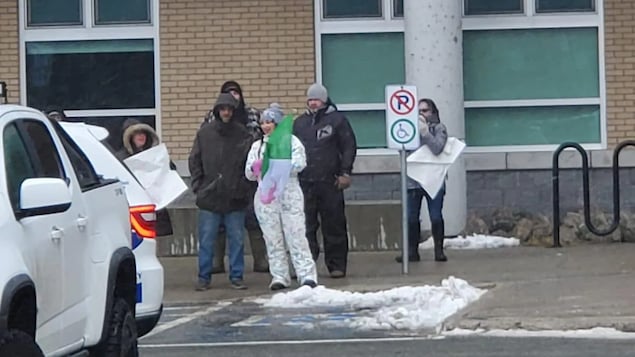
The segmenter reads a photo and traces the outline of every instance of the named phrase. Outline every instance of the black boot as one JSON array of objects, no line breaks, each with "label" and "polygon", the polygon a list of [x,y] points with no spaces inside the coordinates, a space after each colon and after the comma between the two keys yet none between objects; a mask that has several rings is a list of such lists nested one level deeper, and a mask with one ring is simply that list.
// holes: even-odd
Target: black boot
[{"label": "black boot", "polygon": [[448,260],[444,253],[443,247],[444,241],[444,220],[437,222],[433,222],[431,228],[433,237],[434,245],[434,253],[435,261],[444,262]]},{"label": "black boot", "polygon": [[[417,222],[408,222],[408,262],[416,262],[420,261],[420,256],[418,251],[418,247],[420,238],[420,224],[417,220]],[[401,255],[395,258],[398,263],[402,263],[403,259]]]}]

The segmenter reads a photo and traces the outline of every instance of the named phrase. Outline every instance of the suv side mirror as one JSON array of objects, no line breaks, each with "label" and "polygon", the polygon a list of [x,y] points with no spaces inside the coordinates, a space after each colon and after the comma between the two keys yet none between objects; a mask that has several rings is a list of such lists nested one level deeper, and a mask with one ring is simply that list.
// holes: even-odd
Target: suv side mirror
[{"label": "suv side mirror", "polygon": [[55,178],[28,178],[22,184],[20,190],[20,207],[17,215],[19,219],[32,216],[51,214],[63,212],[70,208],[72,199],[70,191],[66,183],[63,179]]}]

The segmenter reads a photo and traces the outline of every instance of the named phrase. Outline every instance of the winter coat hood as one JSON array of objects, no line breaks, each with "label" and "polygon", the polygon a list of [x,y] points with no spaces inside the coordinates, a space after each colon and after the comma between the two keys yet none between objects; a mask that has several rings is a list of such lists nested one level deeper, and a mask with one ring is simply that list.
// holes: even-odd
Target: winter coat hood
[{"label": "winter coat hood", "polygon": [[237,103],[237,107],[240,111],[240,109],[244,109],[246,105],[245,102],[243,92],[241,86],[236,81],[230,80],[231,81],[226,81],[221,87],[220,92],[223,93],[228,93],[232,89],[236,90],[240,95],[240,99],[238,105]]},{"label": "winter coat hood", "polygon": [[[136,119],[130,119],[126,120],[123,125],[123,134],[122,139],[124,148],[129,155],[132,155],[139,152],[150,148],[159,145],[160,141],[158,136],[154,129],[150,125],[143,123]],[[132,142],[133,137],[135,133],[140,131],[143,132],[147,135],[146,145],[140,149],[135,149]]]}]

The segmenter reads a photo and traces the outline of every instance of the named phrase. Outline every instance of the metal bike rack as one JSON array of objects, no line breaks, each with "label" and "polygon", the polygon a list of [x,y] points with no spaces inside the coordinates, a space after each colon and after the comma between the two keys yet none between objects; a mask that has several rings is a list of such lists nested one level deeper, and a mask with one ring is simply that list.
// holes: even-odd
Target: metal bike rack
[{"label": "metal bike rack", "polygon": [[[583,199],[584,221],[589,231],[596,235],[603,236],[611,234],[619,227],[620,221],[620,197],[619,156],[622,150],[629,146],[635,146],[635,140],[626,140],[617,145],[613,153],[612,164],[613,186],[613,220],[610,226],[605,230],[601,230],[594,226],[591,220],[589,182],[589,173],[588,156],[586,152],[579,143],[571,142],[566,142],[561,144],[553,154],[552,174],[553,196],[553,247],[561,247],[560,240],[560,207],[559,184],[559,157],[562,151],[567,148],[574,148],[580,153],[582,160],[583,190]],[[622,236],[622,242],[624,241]]]}]

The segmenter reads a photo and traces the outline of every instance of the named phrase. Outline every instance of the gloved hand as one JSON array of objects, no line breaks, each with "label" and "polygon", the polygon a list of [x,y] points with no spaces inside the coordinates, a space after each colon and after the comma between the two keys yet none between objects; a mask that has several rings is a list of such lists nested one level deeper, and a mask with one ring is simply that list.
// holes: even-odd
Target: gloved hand
[{"label": "gloved hand", "polygon": [[429,128],[426,118],[421,115],[419,115],[418,120],[418,126],[420,135],[425,135],[429,133]]},{"label": "gloved hand", "polygon": [[350,176],[346,175],[341,175],[343,176],[336,176],[335,185],[338,189],[343,190],[348,188],[351,184],[351,180]]},{"label": "gloved hand", "polygon": [[256,177],[260,177],[263,163],[262,159],[258,159],[260,160],[256,160],[252,165],[251,169],[254,174]]}]

